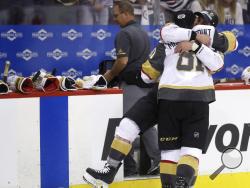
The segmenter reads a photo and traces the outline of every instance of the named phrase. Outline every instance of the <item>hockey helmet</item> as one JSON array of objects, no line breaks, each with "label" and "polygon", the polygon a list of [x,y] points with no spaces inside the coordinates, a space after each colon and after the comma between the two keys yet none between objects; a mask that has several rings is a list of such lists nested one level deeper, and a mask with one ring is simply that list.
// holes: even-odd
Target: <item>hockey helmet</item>
[{"label": "hockey helmet", "polygon": [[203,18],[204,22],[205,22],[204,24],[212,25],[212,26],[216,27],[218,24],[219,20],[217,15],[214,11],[210,10],[206,10],[199,12],[195,12],[194,14],[199,17]]}]

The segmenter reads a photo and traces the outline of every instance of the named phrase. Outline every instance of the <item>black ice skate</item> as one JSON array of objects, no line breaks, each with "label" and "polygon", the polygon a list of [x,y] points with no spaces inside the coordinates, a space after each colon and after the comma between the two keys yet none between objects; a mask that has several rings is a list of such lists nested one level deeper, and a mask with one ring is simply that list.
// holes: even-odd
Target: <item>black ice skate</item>
[{"label": "black ice skate", "polygon": [[87,168],[85,172],[84,173],[83,178],[87,183],[91,184],[96,187],[105,187],[109,186],[106,184],[111,184],[113,181],[116,174],[118,170],[121,165],[121,162],[117,168],[114,167],[109,165],[110,164],[106,163],[103,169],[99,170],[96,170],[91,168]]}]

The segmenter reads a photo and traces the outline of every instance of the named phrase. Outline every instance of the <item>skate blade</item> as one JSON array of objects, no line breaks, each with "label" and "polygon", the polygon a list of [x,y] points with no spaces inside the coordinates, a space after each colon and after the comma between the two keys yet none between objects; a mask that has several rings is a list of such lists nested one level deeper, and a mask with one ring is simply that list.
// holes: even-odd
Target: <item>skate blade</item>
[{"label": "skate blade", "polygon": [[108,188],[108,184],[107,184],[104,182],[100,180],[96,179],[86,172],[85,171],[83,175],[83,179],[86,183],[90,184],[95,188]]}]

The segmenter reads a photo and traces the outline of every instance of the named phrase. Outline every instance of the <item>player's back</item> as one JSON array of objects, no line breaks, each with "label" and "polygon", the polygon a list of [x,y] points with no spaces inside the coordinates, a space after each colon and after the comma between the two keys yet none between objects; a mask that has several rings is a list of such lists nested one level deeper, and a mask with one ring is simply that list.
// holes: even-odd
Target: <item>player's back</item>
[{"label": "player's back", "polygon": [[[165,58],[164,65],[164,70],[160,80],[159,89],[159,99],[175,100],[180,101],[199,101],[210,102],[215,100],[214,95],[214,89],[213,80],[207,69],[200,61],[196,56],[194,52],[185,52],[181,54],[179,53],[173,53]],[[166,51],[171,51],[174,49],[166,49]]]},{"label": "player's back", "polygon": [[[161,77],[159,87],[159,99],[175,100],[182,101],[198,101],[211,102],[215,100],[214,88],[213,81],[212,77],[210,73],[211,69],[217,69],[218,65],[220,67],[221,60],[215,56],[211,50],[209,52],[207,47],[203,45],[197,53],[191,52],[175,53],[175,49],[179,42],[183,40],[182,38],[189,34],[189,30],[184,30],[180,28],[173,24],[167,24],[162,30],[162,38],[164,42],[166,50],[165,49],[166,57],[164,63],[164,70]],[[210,36],[211,44],[212,44],[214,36],[215,30],[214,26],[202,25],[197,25],[191,30],[200,34],[205,34]],[[196,57],[198,53],[199,58]],[[202,62],[199,60],[202,59]]]}]

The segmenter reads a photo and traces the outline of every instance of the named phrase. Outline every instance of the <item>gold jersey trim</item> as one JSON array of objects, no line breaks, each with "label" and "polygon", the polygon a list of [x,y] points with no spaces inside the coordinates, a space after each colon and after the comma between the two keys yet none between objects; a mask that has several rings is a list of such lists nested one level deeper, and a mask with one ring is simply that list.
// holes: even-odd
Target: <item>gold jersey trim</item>
[{"label": "gold jersey trim", "polygon": [[199,90],[203,90],[214,89],[214,86],[181,86],[167,85],[163,84],[165,85],[160,85],[159,88],[163,88],[178,89],[184,89]]},{"label": "gold jersey trim", "polygon": [[142,69],[143,73],[144,73],[149,76],[152,80],[156,80],[160,75],[160,72],[153,67],[148,60],[146,62],[142,64]]}]

